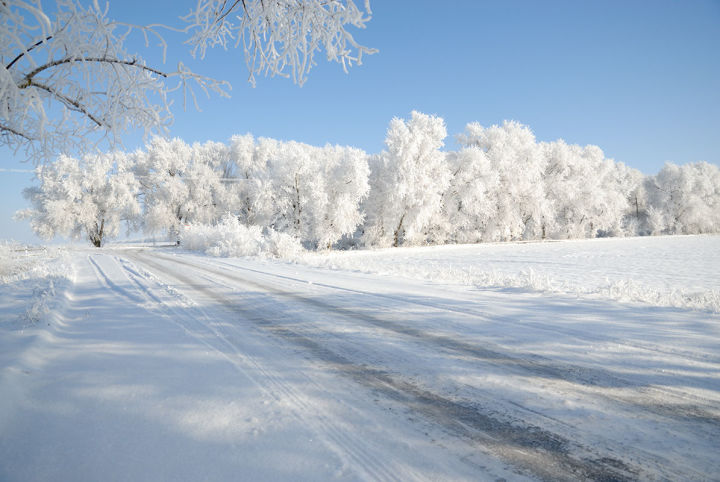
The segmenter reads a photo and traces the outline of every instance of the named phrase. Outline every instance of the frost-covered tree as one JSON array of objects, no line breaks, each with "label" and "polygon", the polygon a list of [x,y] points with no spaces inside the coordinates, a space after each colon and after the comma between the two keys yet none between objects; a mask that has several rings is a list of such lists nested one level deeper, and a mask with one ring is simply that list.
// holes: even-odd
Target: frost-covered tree
[{"label": "frost-covered tree", "polygon": [[547,162],[544,180],[546,195],[553,206],[554,216],[552,226],[548,235],[554,238],[567,238],[586,237],[591,234],[590,226],[592,222],[588,214],[588,197],[592,198],[596,185],[596,180],[592,175],[589,165],[583,156],[583,148],[577,145],[568,145],[563,140],[541,144]]},{"label": "frost-covered tree", "polygon": [[241,136],[233,136],[230,142],[230,150],[232,160],[236,166],[235,182],[229,185],[234,203],[231,210],[245,226],[271,226],[276,211],[273,182],[270,169],[272,160],[277,158],[279,142],[273,139],[261,138],[256,141],[251,134]]},{"label": "frost-covered tree", "polygon": [[645,187],[648,197],[649,212],[648,217],[649,230],[653,234],[689,234],[715,232],[720,231],[720,168],[706,162],[698,162],[679,166],[668,162],[657,175],[647,178]]},{"label": "frost-covered tree", "polygon": [[[605,233],[613,236],[636,235],[640,234],[639,227],[640,223],[640,219],[646,215],[646,196],[643,185],[643,174],[638,170],[630,167],[621,162],[615,162],[613,166],[612,186],[614,186],[613,191],[617,193],[616,201],[618,210],[623,210],[617,223],[615,228]],[[618,196],[624,196],[624,201]]]},{"label": "frost-covered tree", "polygon": [[445,155],[441,150],[447,133],[444,122],[441,118],[413,111],[408,122],[395,117],[390,123],[385,142],[387,150],[371,160],[371,191],[365,207],[368,218],[363,237],[366,244],[381,246],[398,246],[404,244],[424,244],[429,236],[427,230],[441,210],[443,194],[447,189],[450,179],[450,174]]},{"label": "frost-covered tree", "polygon": [[281,142],[273,139],[261,138],[256,141],[249,135],[232,137],[230,151],[237,170],[232,188],[236,199],[234,214],[247,226],[259,226],[290,234],[310,246],[326,248],[338,241],[342,236],[351,234],[362,221],[360,202],[368,194],[368,172],[367,155],[361,150],[348,147],[332,146],[318,147],[296,142]]},{"label": "frost-covered tree", "polygon": [[544,178],[545,191],[554,213],[553,226],[549,236],[563,238],[577,238],[594,237],[598,235],[618,235],[623,233],[622,225],[624,217],[629,211],[629,201],[634,185],[634,179],[623,165],[605,157],[602,151],[596,146],[587,146],[567,145],[563,140],[541,144],[547,163]]},{"label": "frost-covered tree", "polygon": [[135,171],[141,187],[142,202],[144,210],[143,221],[145,231],[149,233],[165,232],[172,238],[177,238],[183,224],[189,221],[191,210],[190,190],[185,178],[191,164],[193,152],[191,146],[180,139],[169,140],[164,138],[156,137],[147,145],[145,150],[134,153]]},{"label": "frost-covered tree", "polygon": [[638,170],[625,166],[620,177],[625,179],[625,183],[629,188],[628,205],[628,209],[625,214],[622,222],[624,235],[646,235],[650,233],[647,230],[648,209],[645,176]]},{"label": "frost-covered tree", "polygon": [[225,144],[217,142],[196,143],[191,146],[180,139],[168,139],[156,137],[147,145],[145,150],[136,152],[133,156],[135,163],[134,169],[140,184],[144,213],[143,217],[145,231],[150,233],[165,232],[172,238],[176,238],[186,223],[212,223],[217,221],[225,214],[232,211],[236,203],[232,183],[236,167],[232,159],[230,148]]},{"label": "frost-covered tree", "polygon": [[549,221],[552,217],[552,208],[545,195],[543,182],[546,160],[531,130],[522,124],[512,121],[505,121],[502,126],[494,125],[486,129],[477,123],[467,124],[465,133],[457,137],[459,142],[466,147],[476,146],[484,151],[493,169],[500,178],[497,191],[497,215],[487,226],[482,238],[487,241],[496,241],[545,238],[547,234]]},{"label": "frost-covered tree", "polygon": [[641,232],[653,235],[660,235],[666,233],[666,217],[664,212],[660,209],[652,205],[650,205],[647,209],[645,224],[646,228]]},{"label": "frost-covered tree", "polygon": [[[163,26],[142,27],[115,21],[108,16],[109,4],[105,2],[83,2],[79,0],[1,0],[0,8],[0,145],[25,150],[27,157],[37,162],[52,158],[59,152],[86,151],[91,137],[97,141],[108,140],[112,146],[128,129],[142,128],[145,132],[164,133],[171,120],[169,93],[178,88],[194,100],[193,87],[227,96],[227,84],[193,73],[180,62],[176,70],[167,70],[157,65],[149,65],[141,56],[131,53],[125,45],[133,35],[162,45],[164,58],[167,45],[162,36]],[[350,0],[278,0],[270,2],[261,0],[200,0],[185,18],[184,28],[192,54],[204,55],[207,47],[236,45],[244,51],[252,83],[256,73],[290,76],[302,84],[315,61],[315,54],[324,48],[329,60],[340,61],[344,67],[361,61],[363,55],[374,51],[356,43],[346,26],[363,27],[369,19],[369,4],[363,12]]]},{"label": "frost-covered tree", "polygon": [[138,185],[127,156],[121,153],[112,153],[99,155],[86,155],[81,160],[62,155],[54,162],[36,167],[36,176],[39,181],[39,186],[25,189],[24,195],[32,204],[32,208],[18,213],[22,217],[30,217],[32,230],[46,240],[59,235],[78,239],[85,237],[96,247],[102,246],[106,239],[116,237],[124,220],[134,225],[140,212],[140,208],[137,198]]},{"label": "frost-covered tree", "polygon": [[278,142],[274,156],[270,161],[270,170],[273,188],[274,208],[273,218],[271,225],[275,230],[288,233],[299,239],[309,239],[312,212],[313,206],[319,202],[318,198],[322,196],[321,177],[317,171],[318,148],[298,142]]},{"label": "frost-covered tree", "polygon": [[321,198],[321,202],[313,206],[313,224],[310,239],[317,247],[328,248],[342,237],[352,235],[365,218],[360,208],[361,202],[367,197],[369,190],[369,172],[368,157],[365,152],[357,148],[326,145],[321,151],[319,160],[318,173],[323,177],[322,190],[324,194]]},{"label": "frost-covered tree", "polygon": [[194,222],[209,223],[219,220],[224,214],[231,211],[234,204],[233,193],[230,189],[233,178],[233,172],[235,168],[231,160],[229,147],[225,144],[220,142],[209,141],[204,143],[194,143],[191,148],[191,160],[186,171],[184,180],[188,187],[188,219]]},{"label": "frost-covered tree", "polygon": [[345,235],[351,234],[362,220],[359,207],[368,190],[368,167],[365,153],[358,149],[329,146],[321,148],[295,142],[283,142],[277,144],[268,165],[271,178],[274,213],[270,226],[277,231],[290,234],[313,247],[328,247]]},{"label": "frost-covered tree", "polygon": [[492,165],[485,152],[477,146],[465,147],[457,152],[448,153],[447,161],[452,175],[450,181],[448,189],[444,195],[442,216],[438,218],[436,229],[437,242],[468,243],[475,243],[482,242],[487,234],[489,226],[493,223],[497,215],[497,199],[499,184],[499,175]]}]

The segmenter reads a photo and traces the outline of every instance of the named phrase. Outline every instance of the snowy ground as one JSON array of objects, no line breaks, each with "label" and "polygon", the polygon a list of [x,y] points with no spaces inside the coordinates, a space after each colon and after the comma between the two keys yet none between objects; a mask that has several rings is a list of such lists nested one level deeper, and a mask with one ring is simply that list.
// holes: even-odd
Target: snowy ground
[{"label": "snowy ground", "polygon": [[477,245],[443,246],[404,249],[399,253],[392,249],[384,250],[306,254],[300,261],[314,266],[355,270],[374,274],[407,277],[443,283],[461,284],[486,288],[516,288],[551,293],[610,300],[646,302],[653,305],[700,309],[720,313],[720,237],[716,235],[703,236],[673,236],[514,243],[492,243]]},{"label": "snowy ground", "polygon": [[709,480],[720,474],[720,316],[718,308],[720,237],[702,236],[448,247],[304,255],[295,263],[258,259],[217,259],[161,247],[48,250],[0,248],[0,480],[258,480],[337,479],[344,480],[501,479],[631,479]]}]

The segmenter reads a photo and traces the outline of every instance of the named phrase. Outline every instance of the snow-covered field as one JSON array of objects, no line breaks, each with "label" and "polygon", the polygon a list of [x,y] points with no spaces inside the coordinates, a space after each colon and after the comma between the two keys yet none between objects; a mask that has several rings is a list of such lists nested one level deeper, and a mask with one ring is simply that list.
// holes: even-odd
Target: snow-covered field
[{"label": "snow-covered field", "polygon": [[308,253],[299,260],[313,266],[354,270],[386,276],[400,276],[436,282],[500,289],[513,288],[608,300],[645,302],[657,306],[692,308],[720,314],[720,235],[701,236],[674,236],[618,238],[518,243],[492,243],[475,245],[445,246],[378,250],[362,250],[350,252]]},{"label": "snow-covered field", "polygon": [[258,258],[214,258],[168,248],[139,247],[38,249],[0,245],[0,480],[268,480],[326,479],[359,480],[631,479],[708,480],[720,473],[717,451],[720,439],[720,236],[689,236],[422,248],[302,254],[292,262]]}]

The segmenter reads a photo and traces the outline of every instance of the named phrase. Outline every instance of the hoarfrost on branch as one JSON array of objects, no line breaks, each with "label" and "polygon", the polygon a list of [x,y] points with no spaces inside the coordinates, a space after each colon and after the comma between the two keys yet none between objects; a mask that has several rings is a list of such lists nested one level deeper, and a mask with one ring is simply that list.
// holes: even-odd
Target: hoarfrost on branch
[{"label": "hoarfrost on branch", "polygon": [[346,25],[362,28],[369,19],[369,4],[362,10],[351,0],[281,0],[270,2],[259,0],[200,0],[184,18],[184,28],[162,25],[138,26],[115,21],[108,17],[109,4],[95,1],[86,6],[79,0],[57,0],[44,3],[40,0],[0,0],[0,146],[25,150],[26,158],[40,163],[62,153],[85,152],[105,141],[112,147],[118,144],[123,133],[137,128],[147,133],[165,134],[172,120],[170,92],[180,89],[186,99],[195,100],[197,90],[226,97],[230,84],[196,74],[181,63],[171,71],[149,65],[142,57],[130,53],[126,47],[131,36],[141,36],[147,48],[151,40],[161,46],[164,60],[167,46],[162,33],[172,29],[185,33],[192,53],[202,58],[210,47],[243,47],[252,83],[258,73],[291,77],[299,84],[303,83],[315,62],[315,52],[325,49],[328,60],[340,62],[344,68],[362,61],[362,56],[375,51],[357,43],[346,29]]}]

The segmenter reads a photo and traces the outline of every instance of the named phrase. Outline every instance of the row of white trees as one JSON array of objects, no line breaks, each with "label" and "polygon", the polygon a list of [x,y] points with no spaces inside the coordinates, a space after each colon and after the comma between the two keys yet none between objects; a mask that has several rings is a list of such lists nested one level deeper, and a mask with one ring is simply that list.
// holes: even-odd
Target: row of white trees
[{"label": "row of white trees", "polygon": [[387,134],[385,151],[373,156],[353,147],[320,146],[235,135],[228,143],[188,144],[179,139],[155,138],[145,149],[132,153],[114,152],[75,159],[64,156],[57,161],[37,168],[38,186],[25,191],[33,207],[23,212],[39,235],[47,238],[57,235],[88,238],[96,247],[118,234],[124,221],[129,231],[166,234],[175,241],[189,226],[216,223],[229,213],[243,224],[290,234],[311,249],[354,246],[389,246],[633,235],[720,232],[720,168],[704,162],[679,166],[670,163],[652,177],[606,158],[598,147],[569,145],[562,141],[538,142],[529,128],[514,121],[486,128],[472,122],[459,137],[460,151],[442,151],[447,134],[443,119],[414,111],[408,120],[392,119]]},{"label": "row of white trees", "polygon": [[334,146],[317,147],[295,142],[282,142],[272,139],[257,139],[248,135],[233,137],[229,145],[213,142],[191,146],[180,140],[154,139],[146,149],[131,155],[139,185],[138,195],[144,207],[143,223],[146,230],[152,232],[166,232],[173,237],[178,236],[185,225],[216,223],[225,213],[231,213],[246,225],[270,227],[277,231],[286,232],[314,246],[329,246],[343,236],[352,234],[363,219],[358,206],[369,190],[367,155],[359,149]]}]

